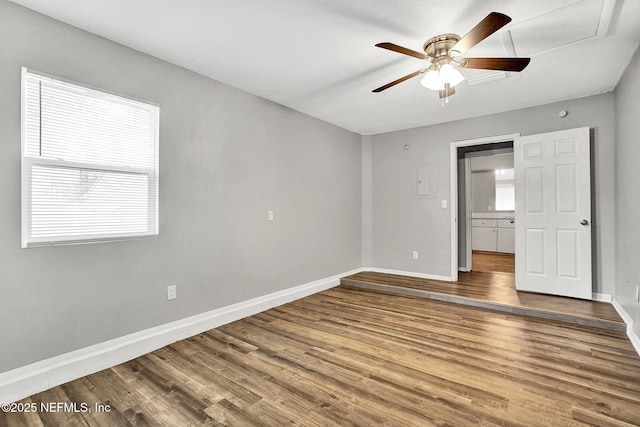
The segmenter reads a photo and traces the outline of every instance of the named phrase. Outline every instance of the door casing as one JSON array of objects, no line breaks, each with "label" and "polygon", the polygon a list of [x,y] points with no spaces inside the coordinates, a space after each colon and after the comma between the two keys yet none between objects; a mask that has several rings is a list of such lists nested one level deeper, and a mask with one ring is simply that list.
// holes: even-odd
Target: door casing
[{"label": "door casing", "polygon": [[465,147],[498,143],[513,140],[518,137],[520,137],[520,133],[507,134],[472,139],[452,141],[450,144],[450,213],[451,235],[451,252],[450,281],[458,281],[458,179],[457,174],[458,170],[457,151],[458,147]]}]

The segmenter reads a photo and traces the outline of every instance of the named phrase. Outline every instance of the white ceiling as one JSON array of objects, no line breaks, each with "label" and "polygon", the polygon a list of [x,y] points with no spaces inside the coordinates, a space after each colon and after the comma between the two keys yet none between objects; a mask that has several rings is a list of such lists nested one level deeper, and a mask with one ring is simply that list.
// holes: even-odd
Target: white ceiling
[{"label": "white ceiling", "polygon": [[[323,120],[364,135],[369,135],[483,115],[612,91],[640,42],[640,0],[242,0],[11,0],[62,21]],[[375,47],[377,42],[391,42],[419,51],[427,39],[441,33],[465,34],[491,11],[508,14],[514,21],[469,51],[467,56],[531,56],[531,64],[522,72],[497,80],[490,78],[499,76],[486,71],[461,70],[468,79],[455,88],[457,92],[444,107],[437,94],[422,87],[417,77],[377,94],[370,90],[424,67],[424,61]]]}]

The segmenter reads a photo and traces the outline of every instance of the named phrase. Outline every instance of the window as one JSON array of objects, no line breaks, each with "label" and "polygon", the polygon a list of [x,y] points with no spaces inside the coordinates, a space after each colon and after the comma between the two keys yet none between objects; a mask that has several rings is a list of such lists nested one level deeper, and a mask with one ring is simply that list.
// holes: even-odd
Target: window
[{"label": "window", "polygon": [[515,210],[515,198],[514,175],[514,169],[503,169],[495,171],[495,201],[496,211],[511,211]]},{"label": "window", "polygon": [[158,147],[159,107],[47,77],[23,68],[22,83],[22,247],[103,241],[158,235]]}]

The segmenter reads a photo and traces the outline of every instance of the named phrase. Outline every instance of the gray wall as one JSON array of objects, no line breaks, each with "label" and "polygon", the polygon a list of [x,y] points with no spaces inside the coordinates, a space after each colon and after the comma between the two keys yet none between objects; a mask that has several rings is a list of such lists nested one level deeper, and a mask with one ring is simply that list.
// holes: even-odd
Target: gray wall
[{"label": "gray wall", "polygon": [[[594,292],[613,295],[615,278],[614,239],[615,228],[614,189],[614,94],[600,95],[459,121],[372,136],[373,187],[373,235],[372,260],[376,267],[445,276],[449,277],[451,261],[450,210],[441,208],[441,200],[450,198],[450,145],[451,141],[514,133],[526,135],[580,127],[592,127],[592,152],[594,220]],[[424,164],[431,164],[434,198],[412,198],[411,189],[411,177],[414,170]],[[416,250],[420,252],[420,260],[413,260],[411,253]],[[558,116],[560,109],[569,113],[564,119]],[[457,100],[453,101],[444,108],[455,108]],[[402,149],[405,144],[410,146],[409,150]]]},{"label": "gray wall", "polygon": [[361,136],[362,163],[362,246],[361,250],[362,262],[362,267],[374,267],[371,257],[372,249],[372,240],[373,236],[372,221],[373,192],[372,185],[372,145],[371,136]]},{"label": "gray wall", "polygon": [[638,164],[640,160],[640,51],[638,49],[615,90],[616,136],[616,165],[615,169],[616,189],[616,285],[615,298],[632,318],[635,334],[640,337],[640,303],[635,301],[635,290],[640,284],[640,226],[638,220],[640,216],[640,168]]},{"label": "gray wall", "polygon": [[472,213],[487,213],[495,211],[495,172],[491,170],[475,171],[471,173]]},{"label": "gray wall", "polygon": [[[3,327],[0,348],[0,372],[116,337],[361,267],[361,211],[361,141],[360,136],[40,15],[6,1],[0,0],[0,237],[0,323]],[[161,105],[160,152],[160,237],[146,240],[28,249],[20,248],[20,84],[21,66]],[[166,285],[177,284],[178,299],[166,301]],[[267,210],[274,210],[275,221],[267,222]]]}]

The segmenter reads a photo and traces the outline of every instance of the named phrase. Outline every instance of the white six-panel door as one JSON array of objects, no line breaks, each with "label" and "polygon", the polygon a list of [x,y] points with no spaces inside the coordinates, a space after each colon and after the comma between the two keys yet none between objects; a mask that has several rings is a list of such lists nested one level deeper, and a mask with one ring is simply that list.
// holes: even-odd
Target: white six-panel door
[{"label": "white six-panel door", "polygon": [[574,129],[516,138],[514,142],[514,158],[516,206],[516,289],[521,290],[587,299],[592,299],[591,255],[590,149],[589,128]]}]

